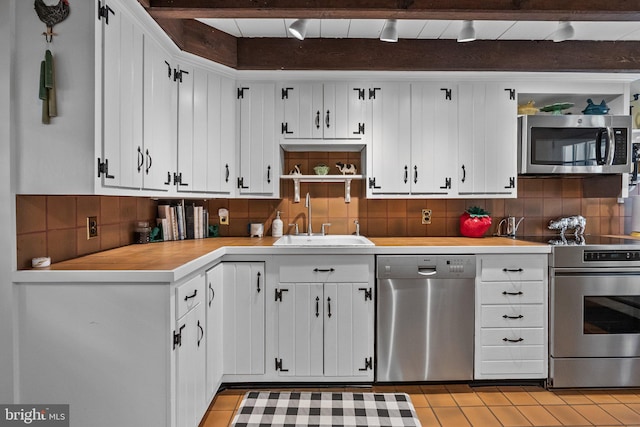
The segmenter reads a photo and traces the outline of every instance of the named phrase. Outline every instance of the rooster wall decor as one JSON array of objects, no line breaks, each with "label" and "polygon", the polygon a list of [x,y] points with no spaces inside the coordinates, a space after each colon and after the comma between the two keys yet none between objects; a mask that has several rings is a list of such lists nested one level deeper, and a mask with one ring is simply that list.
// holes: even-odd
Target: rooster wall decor
[{"label": "rooster wall decor", "polygon": [[53,27],[67,18],[69,14],[70,9],[68,0],[59,0],[57,4],[53,5],[48,5],[44,3],[44,0],[35,0],[34,6],[39,19],[46,24],[47,28],[46,32],[43,33],[47,42],[51,42],[55,34],[53,31]]}]

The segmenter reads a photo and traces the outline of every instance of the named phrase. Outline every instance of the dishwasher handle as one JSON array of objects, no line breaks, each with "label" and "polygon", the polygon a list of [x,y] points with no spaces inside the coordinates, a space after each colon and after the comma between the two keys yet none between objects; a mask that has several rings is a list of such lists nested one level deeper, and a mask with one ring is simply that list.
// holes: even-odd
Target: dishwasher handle
[{"label": "dishwasher handle", "polygon": [[419,267],[418,270],[418,274],[422,276],[432,276],[437,274],[437,269],[434,267]]}]

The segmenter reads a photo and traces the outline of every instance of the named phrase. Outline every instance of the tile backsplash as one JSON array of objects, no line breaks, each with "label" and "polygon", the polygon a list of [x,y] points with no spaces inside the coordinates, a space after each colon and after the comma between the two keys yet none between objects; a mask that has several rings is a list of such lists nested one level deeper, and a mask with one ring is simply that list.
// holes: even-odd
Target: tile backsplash
[{"label": "tile backsplash", "polygon": [[[211,223],[218,223],[217,210],[222,207],[229,209],[230,225],[219,226],[219,236],[248,236],[247,224],[251,222],[264,222],[266,235],[271,235],[271,224],[277,210],[281,211],[285,234],[292,233],[294,228],[287,224],[297,223],[301,232],[306,230],[307,210],[304,206],[304,196],[308,191],[312,197],[312,227],[318,233],[323,223],[330,223],[329,234],[352,234],[355,230],[354,220],[359,220],[361,234],[372,237],[397,236],[459,236],[459,216],[469,206],[479,206],[491,212],[493,223],[489,233],[494,233],[500,219],[508,215],[525,218],[518,230],[518,235],[536,235],[555,234],[546,229],[549,220],[562,216],[581,214],[587,218],[587,232],[591,234],[624,234],[629,227],[631,211],[627,204],[618,204],[616,196],[606,197],[612,190],[610,181],[591,178],[538,178],[519,177],[518,182],[518,197],[513,199],[368,199],[364,197],[364,181],[352,182],[351,203],[344,203],[344,185],[340,183],[301,183],[301,203],[293,203],[293,183],[285,180],[281,185],[281,199],[211,199],[197,203],[208,207]],[[17,269],[30,269],[32,257],[50,256],[53,263],[133,243],[136,221],[147,221],[155,225],[158,201],[143,197],[18,195],[16,201],[17,215]],[[285,164],[289,170],[299,163],[303,173],[311,175],[314,166],[321,163],[331,166],[333,175],[336,161],[354,163],[360,170],[360,153],[312,153],[287,153]],[[86,239],[86,216],[97,216],[99,233],[98,238]],[[421,209],[432,209],[432,222],[428,225],[421,225]]]}]

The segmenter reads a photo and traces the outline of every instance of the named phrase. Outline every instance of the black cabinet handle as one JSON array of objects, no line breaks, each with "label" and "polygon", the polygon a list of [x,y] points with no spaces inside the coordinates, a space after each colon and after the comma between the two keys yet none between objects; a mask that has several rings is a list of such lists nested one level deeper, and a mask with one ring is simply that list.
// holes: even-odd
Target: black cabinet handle
[{"label": "black cabinet handle", "polygon": [[463,173],[462,182],[464,183],[466,179],[466,170],[465,165],[462,165],[462,169]]},{"label": "black cabinet handle", "polygon": [[325,119],[325,123],[327,128],[330,128],[330,112],[331,111],[327,110]]},{"label": "black cabinet handle", "polygon": [[520,291],[516,292],[511,292],[503,291],[502,294],[505,295],[509,295],[516,296],[523,295],[523,292]]},{"label": "black cabinet handle", "polygon": [[146,150],[146,154],[147,160],[148,158],[147,165],[145,171],[145,172],[148,176],[149,172],[149,171],[152,165],[152,157],[151,157],[148,149]]},{"label": "black cabinet handle", "polygon": [[417,165],[414,165],[414,183],[417,184],[418,180],[418,169]]},{"label": "black cabinet handle", "polygon": [[270,176],[271,168],[269,164],[267,167],[267,183],[270,183],[271,182],[271,178]]},{"label": "black cabinet handle", "polygon": [[510,316],[505,314],[505,315],[501,316],[505,319],[510,319],[514,320],[516,319],[520,319],[524,317],[523,315],[514,316]]},{"label": "black cabinet handle", "polygon": [[215,296],[215,293],[212,287],[211,283],[209,283],[209,289],[211,293],[211,296],[208,304],[210,308],[213,300]]},{"label": "black cabinet handle", "polygon": [[257,291],[259,294],[261,290],[260,285],[261,274],[259,271],[257,274]]},{"label": "black cabinet handle", "polygon": [[187,301],[192,298],[196,297],[197,293],[197,289],[195,289],[193,294],[191,295],[185,296],[184,301]]},{"label": "black cabinet handle", "polygon": [[319,317],[319,297],[316,297],[316,307],[315,305],[316,311],[315,316],[318,317]]},{"label": "black cabinet handle", "polygon": [[406,184],[408,181],[408,167],[406,164],[404,167],[404,183]]},{"label": "black cabinet handle", "polygon": [[514,269],[503,268],[502,272],[523,272],[524,270],[522,268]]},{"label": "black cabinet handle", "polygon": [[202,340],[204,337],[204,330],[201,325],[200,322],[200,320],[198,320],[197,325],[198,329],[201,334],[200,338],[199,336],[197,342],[197,346],[200,347],[200,344]]},{"label": "black cabinet handle", "polygon": [[144,162],[144,156],[143,154],[140,146],[139,145],[137,150],[138,152],[138,160],[137,171],[140,172],[141,172],[142,166]]},{"label": "black cabinet handle", "polygon": [[508,342],[515,343],[524,341],[524,339],[523,338],[513,339],[509,339],[505,337],[503,340],[504,342]]},{"label": "black cabinet handle", "polygon": [[315,268],[313,271],[316,272],[334,272],[335,270],[334,268],[324,269]]},{"label": "black cabinet handle", "polygon": [[316,114],[315,123],[317,129],[321,128],[320,127],[320,111],[318,110]]},{"label": "black cabinet handle", "polygon": [[331,299],[329,296],[327,299],[328,313],[328,314],[329,319],[332,315],[331,310]]},{"label": "black cabinet handle", "polygon": [[225,176],[225,182],[229,182],[230,173],[229,166],[228,164],[225,164],[225,171],[226,169]]}]

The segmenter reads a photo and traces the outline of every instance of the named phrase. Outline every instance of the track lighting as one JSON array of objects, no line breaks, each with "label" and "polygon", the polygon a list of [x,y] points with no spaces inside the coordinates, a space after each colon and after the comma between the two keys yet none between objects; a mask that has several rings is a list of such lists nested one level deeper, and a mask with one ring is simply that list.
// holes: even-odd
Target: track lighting
[{"label": "track lighting", "polygon": [[571,22],[567,21],[559,21],[557,29],[553,36],[553,42],[560,42],[565,41],[570,39],[574,36],[575,32]]},{"label": "track lighting", "polygon": [[380,36],[380,40],[387,42],[398,42],[398,37],[396,25],[396,19],[389,19],[386,21]]},{"label": "track lighting", "polygon": [[469,20],[463,20],[462,28],[458,36],[457,41],[460,42],[468,42],[476,40],[475,30],[474,26],[473,21]]},{"label": "track lighting", "polygon": [[288,28],[289,33],[299,40],[304,40],[306,35],[308,20],[306,19],[298,19],[291,24]]}]

